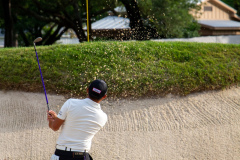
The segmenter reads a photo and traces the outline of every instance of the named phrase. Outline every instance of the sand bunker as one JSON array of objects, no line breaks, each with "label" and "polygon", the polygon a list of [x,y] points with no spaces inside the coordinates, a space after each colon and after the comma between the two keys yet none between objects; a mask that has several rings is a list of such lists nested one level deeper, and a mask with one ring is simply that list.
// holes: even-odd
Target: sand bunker
[{"label": "sand bunker", "polygon": [[[239,160],[240,154],[240,88],[233,88],[222,91],[216,91],[192,94],[185,97],[168,96],[164,98],[136,100],[135,101],[125,100],[120,100],[116,101],[106,100],[102,103],[102,108],[108,115],[108,121],[105,127],[94,138],[91,151],[92,156],[96,160],[173,160],[212,159]],[[59,132],[54,132],[48,128],[46,117],[46,109],[45,98],[43,93],[9,92],[0,91],[0,138],[0,160],[48,160],[55,149],[55,143]],[[53,110],[58,111],[66,99],[62,96],[52,95],[48,95],[49,102]]]}]

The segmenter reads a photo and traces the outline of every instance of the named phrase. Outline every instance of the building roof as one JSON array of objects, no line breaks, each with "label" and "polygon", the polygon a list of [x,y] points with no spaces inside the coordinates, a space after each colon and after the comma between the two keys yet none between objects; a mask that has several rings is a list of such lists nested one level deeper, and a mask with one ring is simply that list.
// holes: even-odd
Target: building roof
[{"label": "building roof", "polygon": [[[104,18],[97,21],[93,23],[92,24],[91,26],[93,30],[98,29],[130,29],[130,20],[127,18],[120,17],[116,16],[108,16]],[[84,29],[87,29],[85,26]]]},{"label": "building roof", "polygon": [[240,22],[229,20],[198,20],[198,23],[206,27],[213,28],[239,28],[240,30]]},{"label": "building roof", "polygon": [[208,2],[218,4],[219,5],[227,10],[228,10],[234,13],[237,13],[237,10],[233,8],[227,4],[223,2],[220,0],[201,0],[202,3]]},{"label": "building roof", "polygon": [[211,1],[216,3],[220,5],[230,11],[232,11],[235,15],[237,12],[238,11],[229,5],[220,0],[211,0]]},{"label": "building roof", "polygon": [[208,2],[212,4],[214,4],[221,8],[221,9],[225,9],[228,13],[231,18],[232,19],[238,21],[240,21],[240,18],[237,14],[237,10],[225,3],[220,0],[201,0],[201,1],[202,4],[206,4]]}]

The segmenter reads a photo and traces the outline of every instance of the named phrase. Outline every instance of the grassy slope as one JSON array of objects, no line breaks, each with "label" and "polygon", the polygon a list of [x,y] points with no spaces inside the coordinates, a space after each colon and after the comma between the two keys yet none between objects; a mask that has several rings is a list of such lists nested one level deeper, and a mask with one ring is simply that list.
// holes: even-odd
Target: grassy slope
[{"label": "grassy slope", "polygon": [[[218,89],[235,84],[239,84],[240,80],[240,45],[218,44],[193,43],[181,42],[160,42],[145,41],[141,42],[96,42],[71,45],[37,46],[38,54],[46,87],[49,92],[61,94],[69,93],[76,96],[83,96],[88,84],[95,78],[103,79],[108,83],[110,96],[125,97],[139,97],[147,95],[164,95],[168,93],[179,94],[184,95],[193,92],[207,90]],[[15,89],[27,91],[43,91],[35,53],[33,47],[28,47],[24,48],[0,49],[0,89],[6,89],[8,90]]]}]

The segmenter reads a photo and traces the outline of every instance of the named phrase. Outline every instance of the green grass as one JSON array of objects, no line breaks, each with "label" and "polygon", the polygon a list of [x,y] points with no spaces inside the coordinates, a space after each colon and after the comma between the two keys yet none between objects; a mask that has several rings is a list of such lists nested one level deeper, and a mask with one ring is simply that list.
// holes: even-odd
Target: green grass
[{"label": "green grass", "polygon": [[[181,95],[185,95],[194,92],[219,89],[234,85],[238,85],[240,81],[240,45],[175,42],[163,42],[144,41],[140,42],[95,42],[72,45],[37,46],[37,50],[43,75],[46,88],[48,92],[60,94],[70,94],[73,96],[82,96],[86,95],[86,89],[89,83],[96,78],[105,80],[109,87],[108,95],[111,97],[138,97],[158,95],[165,95],[169,93]],[[33,47],[27,47],[23,48],[18,48],[0,49],[0,89],[11,90],[15,89],[26,91],[43,92],[36,56]]]}]

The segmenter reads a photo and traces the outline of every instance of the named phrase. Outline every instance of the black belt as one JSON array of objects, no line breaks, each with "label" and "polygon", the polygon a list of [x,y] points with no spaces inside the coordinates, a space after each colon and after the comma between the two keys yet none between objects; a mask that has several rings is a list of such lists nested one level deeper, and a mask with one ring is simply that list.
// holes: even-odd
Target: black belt
[{"label": "black belt", "polygon": [[67,151],[56,149],[55,151],[55,155],[62,157],[77,158],[82,158],[90,155],[86,152],[77,152]]}]

